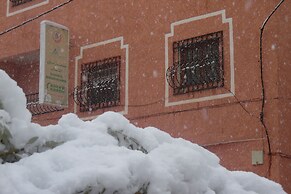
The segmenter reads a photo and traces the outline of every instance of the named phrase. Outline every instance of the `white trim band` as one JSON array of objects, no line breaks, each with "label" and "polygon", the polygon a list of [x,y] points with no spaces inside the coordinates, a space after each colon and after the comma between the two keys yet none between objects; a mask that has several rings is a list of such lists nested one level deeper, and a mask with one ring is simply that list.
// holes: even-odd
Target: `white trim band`
[{"label": "white trim band", "polygon": [[184,24],[195,21],[207,18],[221,15],[222,19],[222,23],[228,23],[229,27],[229,34],[230,64],[230,93],[221,94],[191,99],[186,100],[182,100],[173,102],[169,102],[169,86],[167,83],[166,76],[165,79],[165,105],[166,107],[179,105],[183,104],[199,102],[230,97],[235,95],[235,82],[234,57],[234,53],[233,32],[233,27],[232,18],[226,18],[225,11],[226,10],[221,10],[219,11],[210,13],[203,15],[197,16],[182,20],[171,23],[170,29],[171,29],[170,33],[165,34],[165,70],[166,72],[169,66],[169,49],[168,40],[169,38],[174,36],[174,30],[175,26],[183,25]]},{"label": "white trim band", "polygon": [[44,0],[44,1],[33,5],[28,7],[23,8],[13,12],[10,12],[10,0],[7,0],[7,9],[6,16],[9,17],[17,14],[22,13],[29,10],[36,8],[49,3],[49,0]]},{"label": "white trim band", "polygon": [[[76,57],[75,58],[75,87],[77,87],[78,81],[78,64],[79,60],[83,58],[83,54],[84,50],[96,47],[101,46],[112,43],[116,42],[120,42],[120,47],[121,49],[125,49],[126,54],[125,61],[125,101],[124,110],[118,113],[124,114],[122,115],[128,114],[128,85],[129,61],[129,46],[128,44],[124,44],[124,39],[122,35],[121,37],[119,37],[107,40],[100,42],[95,43],[88,45],[82,46],[80,49],[80,55]],[[77,105],[78,104],[74,103],[74,113],[78,112],[77,111]],[[96,118],[96,116],[91,116],[93,117],[83,118],[81,118],[86,120]]]}]

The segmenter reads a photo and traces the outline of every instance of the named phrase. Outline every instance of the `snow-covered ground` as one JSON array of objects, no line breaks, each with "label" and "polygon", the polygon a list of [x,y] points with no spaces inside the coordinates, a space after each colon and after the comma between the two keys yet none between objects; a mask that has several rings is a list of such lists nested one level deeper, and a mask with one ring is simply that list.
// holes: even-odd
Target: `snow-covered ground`
[{"label": "snow-covered ground", "polygon": [[26,109],[26,102],[24,94],[14,81],[10,79],[4,71],[0,70],[0,109],[0,133],[10,137],[9,142],[4,143],[2,138],[0,145],[0,153],[6,153],[13,148],[19,158],[16,162],[12,163],[2,157],[0,168],[0,194],[71,194],[80,193],[133,194],[137,192],[153,194],[281,194],[285,193],[279,184],[249,172],[235,172],[229,171],[220,165],[218,157],[200,146],[179,138],[173,138],[168,134],[158,129],[152,127],[144,128],[139,128],[133,125],[124,117],[118,113],[108,112],[91,121],[82,121],[74,114],[66,114],[59,120],[58,124],[45,127],[30,122],[32,116]]}]

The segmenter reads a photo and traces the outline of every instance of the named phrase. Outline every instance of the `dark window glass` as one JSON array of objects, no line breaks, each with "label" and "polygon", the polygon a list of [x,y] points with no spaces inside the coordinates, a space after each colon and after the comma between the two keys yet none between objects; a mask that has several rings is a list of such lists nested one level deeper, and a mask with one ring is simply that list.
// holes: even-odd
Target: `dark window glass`
[{"label": "dark window glass", "polygon": [[31,1],[33,0],[10,0],[11,4],[12,2],[12,7],[20,5]]},{"label": "dark window glass", "polygon": [[83,102],[80,102],[80,111],[84,112],[85,111],[89,111],[96,110],[100,108],[104,108],[118,105],[120,101],[120,70],[121,56],[116,57],[108,58],[94,62],[82,65],[82,70],[81,77],[82,79],[81,88],[78,94],[82,98],[78,98]]},{"label": "dark window glass", "polygon": [[179,94],[213,88],[222,87],[224,82],[223,77],[223,31],[213,33],[201,36],[179,41],[173,43],[173,66],[168,69],[167,76],[169,84],[174,88],[174,94]]}]

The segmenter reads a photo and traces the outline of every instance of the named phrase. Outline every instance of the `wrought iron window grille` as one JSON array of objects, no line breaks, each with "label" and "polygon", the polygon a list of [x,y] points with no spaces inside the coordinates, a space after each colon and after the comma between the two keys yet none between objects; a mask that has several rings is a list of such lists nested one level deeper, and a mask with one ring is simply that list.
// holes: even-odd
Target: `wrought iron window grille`
[{"label": "wrought iron window grille", "polygon": [[39,104],[39,93],[32,93],[34,94],[30,94],[26,95],[27,102],[26,106],[29,111],[31,112],[32,116],[34,116],[49,113],[53,112],[60,111],[64,110],[64,108],[56,106],[41,104]]},{"label": "wrought iron window grille", "polygon": [[121,56],[116,57],[108,58],[90,63],[84,64],[81,67],[81,79],[82,77],[81,85],[75,88],[74,93],[74,99],[76,103],[80,106],[80,111],[83,112],[96,110],[101,108],[105,108],[114,106],[118,106],[120,103],[120,72]]},{"label": "wrought iron window grille", "polygon": [[12,7],[18,6],[19,5],[24,4],[28,2],[33,1],[34,0],[10,0],[11,4],[12,2]]},{"label": "wrought iron window grille", "polygon": [[203,90],[221,87],[223,87],[224,83],[223,70],[223,31],[213,33],[179,41],[173,43],[173,65],[167,69],[166,74],[168,84],[173,88],[174,95]]}]

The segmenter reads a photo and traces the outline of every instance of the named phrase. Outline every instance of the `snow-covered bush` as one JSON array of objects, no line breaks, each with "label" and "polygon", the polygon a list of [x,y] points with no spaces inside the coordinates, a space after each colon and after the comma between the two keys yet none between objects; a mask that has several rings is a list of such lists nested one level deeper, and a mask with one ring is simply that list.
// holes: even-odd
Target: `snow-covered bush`
[{"label": "snow-covered bush", "polygon": [[[1,141],[0,151],[2,160],[0,166],[0,194],[114,194],[140,194],[144,193],[153,194],[285,194],[280,185],[252,173],[242,172],[232,172],[227,170],[219,164],[219,159],[216,155],[197,145],[182,139],[172,138],[169,134],[152,127],[142,129],[134,126],[124,117],[118,113],[108,112],[91,121],[83,121],[74,114],[67,114],[60,119],[57,125],[52,125],[45,127],[30,122],[31,116],[25,107],[25,100],[24,95],[13,80],[8,77],[5,72],[0,70],[0,99],[1,103],[0,118]],[[10,149],[14,149],[12,154],[17,157],[11,160],[3,157]]]}]

